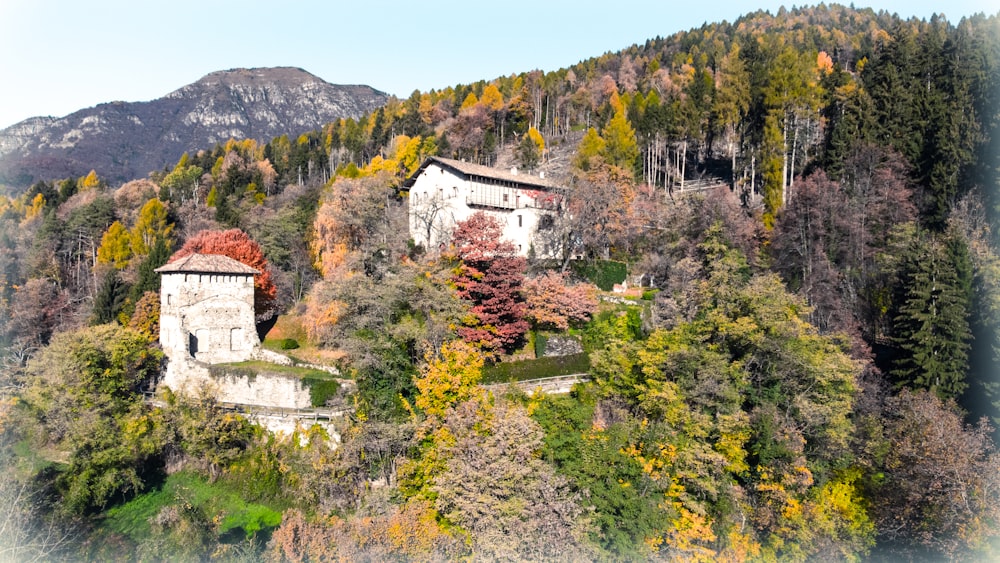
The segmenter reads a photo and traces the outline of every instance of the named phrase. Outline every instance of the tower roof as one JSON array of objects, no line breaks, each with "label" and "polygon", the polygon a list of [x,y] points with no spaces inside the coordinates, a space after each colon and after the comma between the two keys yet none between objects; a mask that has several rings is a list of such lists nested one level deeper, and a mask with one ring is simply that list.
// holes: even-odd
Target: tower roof
[{"label": "tower roof", "polygon": [[159,273],[203,273],[226,274],[253,275],[259,274],[260,271],[227,256],[215,254],[201,254],[195,253],[168,263],[154,270]]}]

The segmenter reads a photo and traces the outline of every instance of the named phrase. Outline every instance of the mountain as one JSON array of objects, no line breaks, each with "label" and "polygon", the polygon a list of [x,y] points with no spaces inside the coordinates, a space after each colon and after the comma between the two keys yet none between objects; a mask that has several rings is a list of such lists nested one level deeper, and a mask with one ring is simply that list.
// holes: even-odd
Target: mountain
[{"label": "mountain", "polygon": [[184,152],[208,148],[232,138],[251,138],[266,142],[281,134],[297,135],[345,117],[357,118],[385,104],[387,95],[366,85],[333,85],[299,68],[280,67],[276,68],[234,69],[212,73],[161,98],[147,102],[112,102],[81,110],[62,118],[34,117],[0,131],[0,184],[19,190],[36,181],[84,175],[93,169],[104,179],[113,183],[144,177],[150,172],[174,163]]}]

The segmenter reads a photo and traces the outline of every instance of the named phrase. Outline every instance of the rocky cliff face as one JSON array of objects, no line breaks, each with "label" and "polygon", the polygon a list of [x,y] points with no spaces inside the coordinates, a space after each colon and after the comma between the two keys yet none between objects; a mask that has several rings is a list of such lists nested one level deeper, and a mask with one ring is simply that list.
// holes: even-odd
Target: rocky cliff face
[{"label": "rocky cliff face", "polygon": [[332,85],[298,68],[266,68],[262,69],[236,69],[212,73],[157,100],[136,103],[112,102],[81,110],[62,118],[42,117],[32,118],[0,131],[0,183],[18,191],[36,181],[81,176],[93,169],[105,180],[116,183],[147,176],[149,172],[174,164],[183,152],[209,148],[231,138],[252,138],[264,142],[283,134],[295,136],[344,117],[358,118],[384,104],[388,96],[368,86]]}]

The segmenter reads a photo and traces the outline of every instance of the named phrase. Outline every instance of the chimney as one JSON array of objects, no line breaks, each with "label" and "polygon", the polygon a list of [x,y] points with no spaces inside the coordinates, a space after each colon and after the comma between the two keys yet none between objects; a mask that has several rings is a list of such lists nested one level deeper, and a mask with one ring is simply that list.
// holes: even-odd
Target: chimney
[{"label": "chimney", "polygon": [[539,171],[539,177],[540,179],[544,179],[545,178],[545,174],[544,171]]},{"label": "chimney", "polygon": [[513,167],[510,169],[510,173],[513,175],[517,175],[518,172],[517,167]]}]

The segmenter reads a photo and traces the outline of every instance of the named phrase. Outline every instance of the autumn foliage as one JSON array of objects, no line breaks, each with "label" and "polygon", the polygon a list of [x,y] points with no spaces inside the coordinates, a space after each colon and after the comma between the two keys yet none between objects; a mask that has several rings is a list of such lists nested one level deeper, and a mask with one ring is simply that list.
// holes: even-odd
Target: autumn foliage
[{"label": "autumn foliage", "polygon": [[525,306],[521,292],[526,266],[525,259],[516,255],[515,244],[502,239],[503,227],[499,220],[481,212],[475,214],[465,221],[458,223],[452,239],[455,255],[461,262],[453,278],[460,297],[472,302],[471,317],[459,331],[460,336],[489,354],[512,351],[521,341],[528,328],[528,323],[524,320]]},{"label": "autumn foliage", "polygon": [[171,262],[195,253],[225,255],[258,270],[260,273],[254,276],[256,317],[258,322],[273,318],[277,311],[277,289],[272,279],[268,264],[259,245],[240,229],[230,229],[223,231],[202,230],[187,241],[171,258]]},{"label": "autumn foliage", "polygon": [[566,330],[572,325],[579,325],[587,322],[596,309],[598,303],[596,295],[597,289],[593,284],[566,285],[565,275],[550,271],[541,276],[525,280],[523,290],[526,302],[526,318],[537,328],[545,329]]}]

